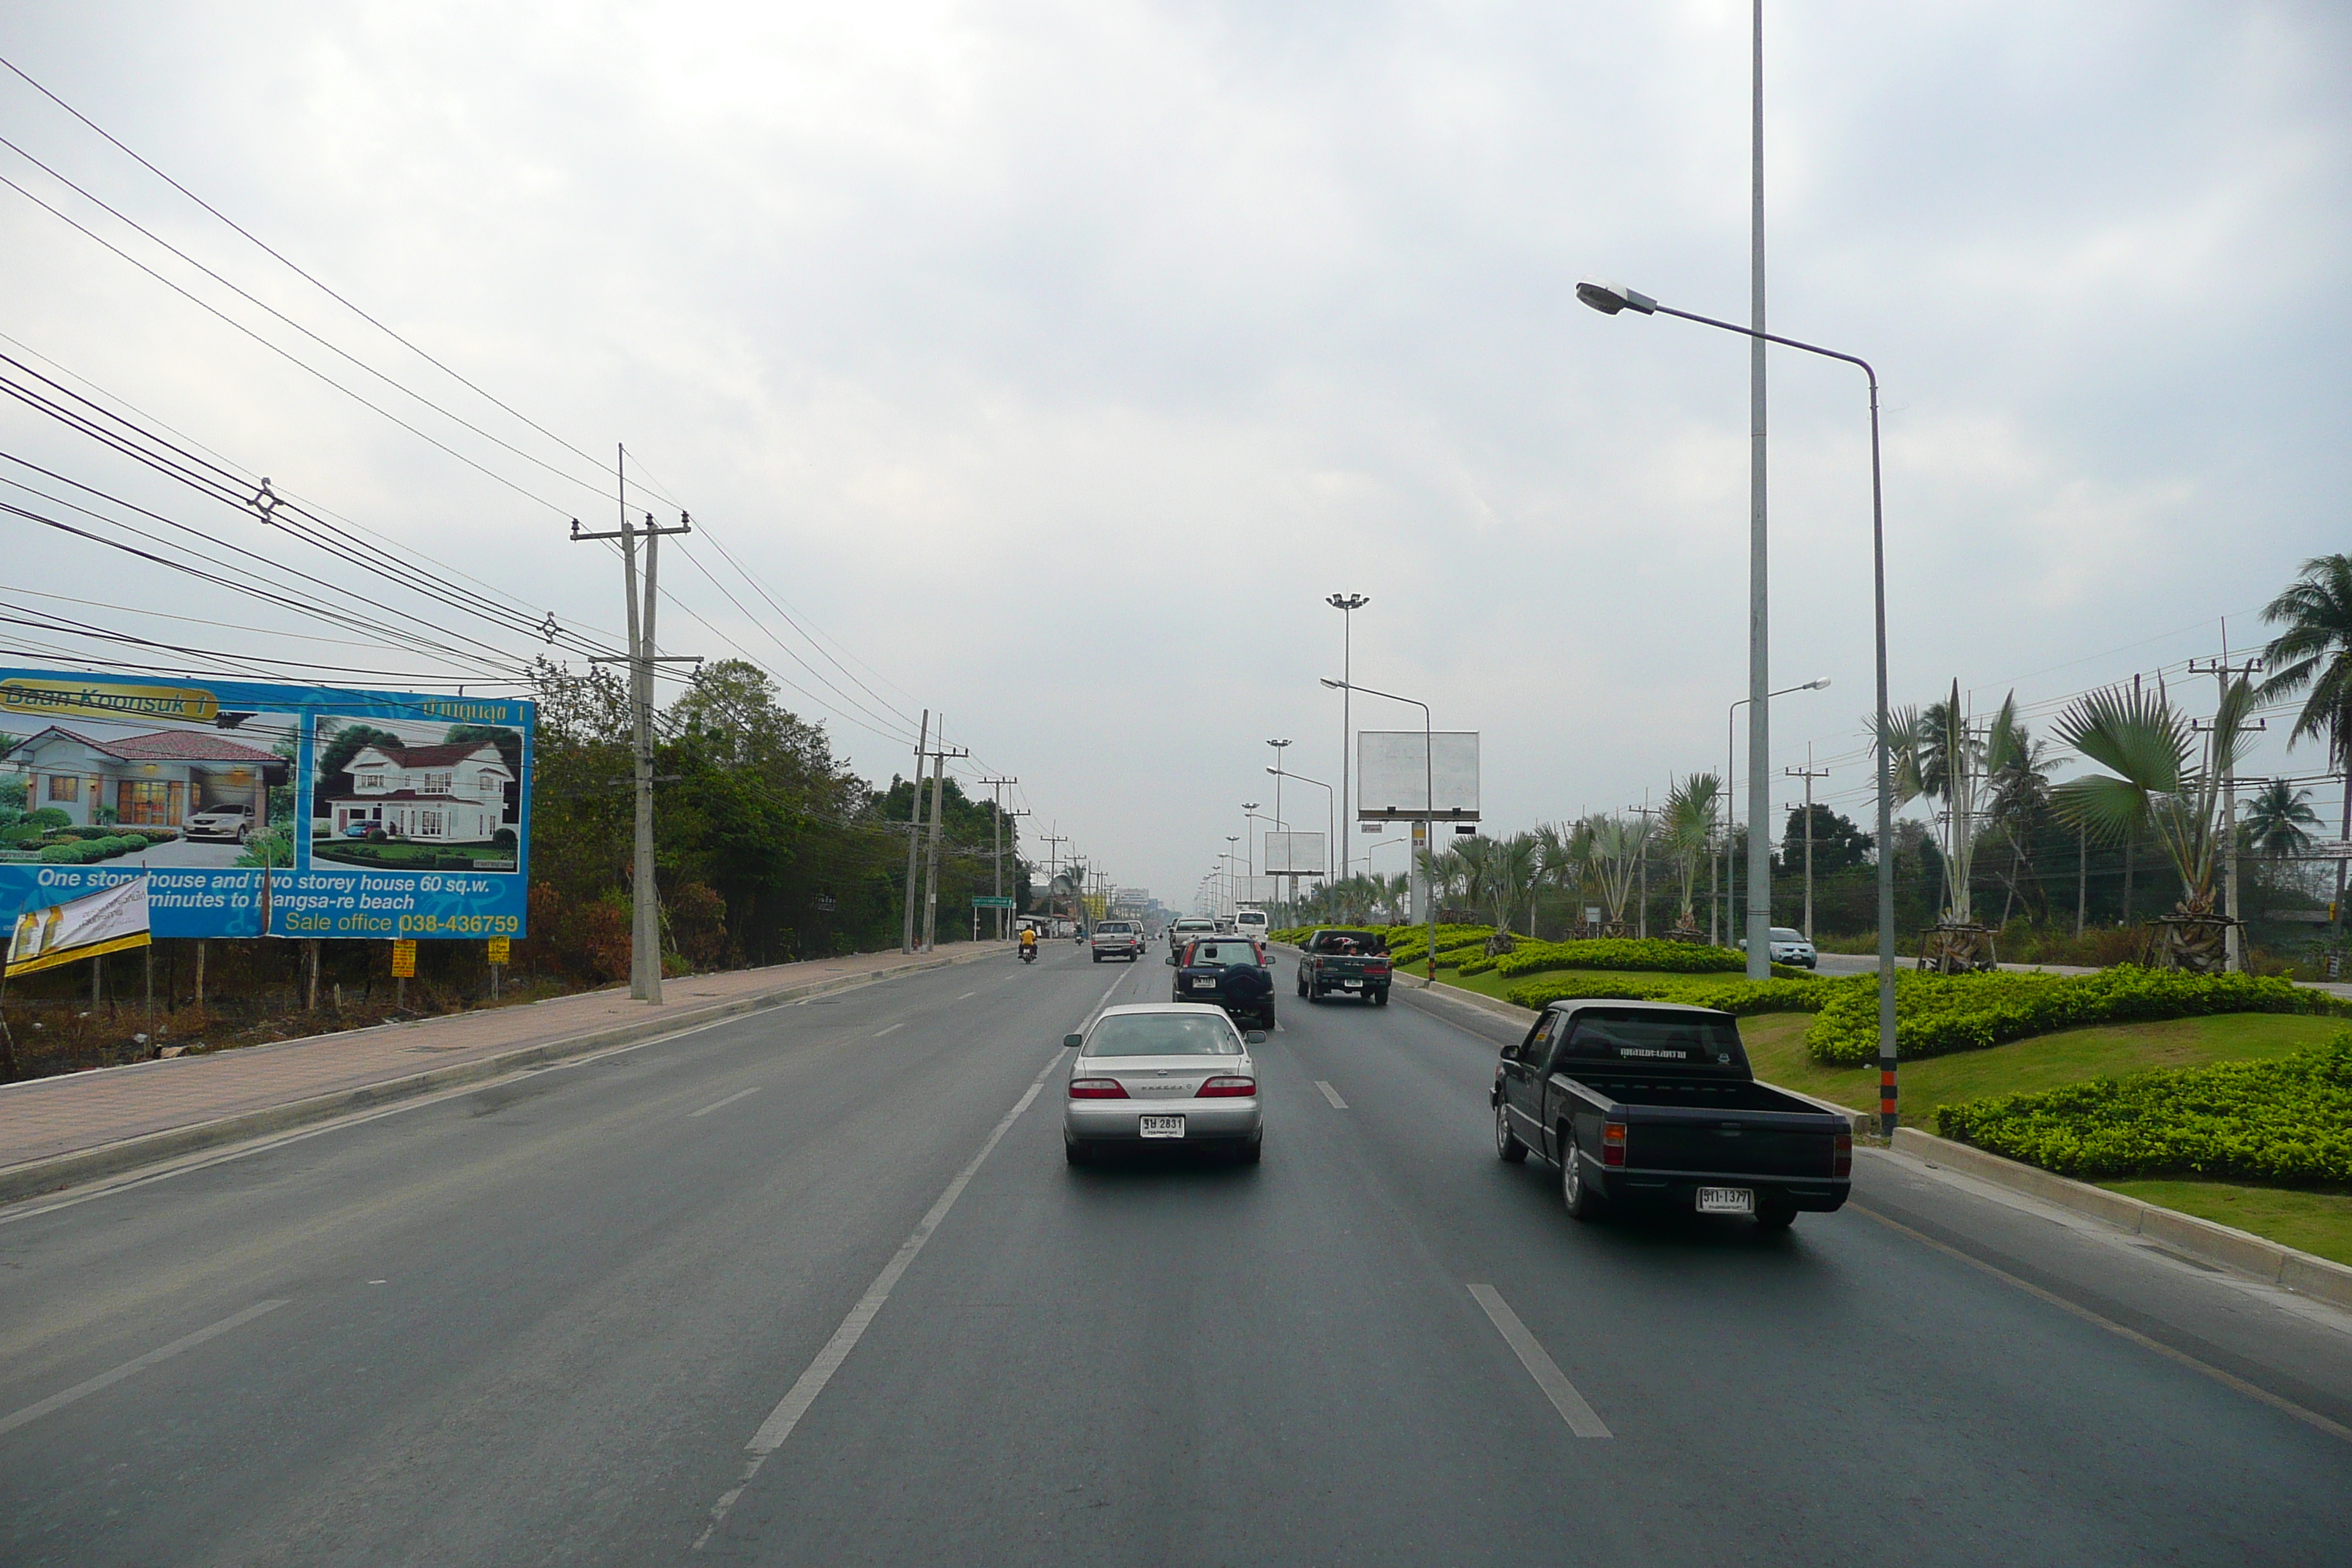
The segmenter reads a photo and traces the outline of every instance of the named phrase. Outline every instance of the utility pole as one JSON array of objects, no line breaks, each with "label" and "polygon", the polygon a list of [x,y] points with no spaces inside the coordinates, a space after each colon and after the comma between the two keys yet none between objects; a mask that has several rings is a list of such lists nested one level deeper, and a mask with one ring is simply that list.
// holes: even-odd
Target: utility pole
[{"label": "utility pole", "polygon": [[[657,598],[657,541],[662,535],[691,532],[690,518],[681,510],[679,525],[660,528],[648,511],[640,526],[633,527],[627,514],[625,482],[625,448],[620,448],[615,474],[622,479],[621,527],[615,531],[585,532],[574,518],[570,537],[575,542],[621,541],[626,591],[634,741],[635,839],[632,898],[632,998],[659,1005],[663,998],[659,908],[656,878],[653,825],[653,719],[655,667],[661,662],[699,662],[683,656],[666,658],[656,652],[655,621]],[[635,541],[641,532],[645,540],[645,568],[641,605]],[[591,662],[622,662],[600,658]]]},{"label": "utility pole", "polygon": [[944,715],[940,729],[941,742],[932,751],[933,771],[929,820],[929,837],[926,881],[922,949],[926,952],[935,951],[937,902],[941,842],[943,836],[943,784],[944,762],[950,756],[961,758],[969,756],[968,749],[948,749],[943,744]]},{"label": "utility pole", "polygon": [[1050,919],[1053,908],[1052,884],[1059,877],[1059,845],[1069,841],[1067,836],[1050,834],[1040,836],[1040,841],[1049,845],[1049,876],[1046,892],[1050,931]]},{"label": "utility pole", "polygon": [[[1645,803],[1638,806],[1629,805],[1625,810],[1643,816],[1645,824],[1638,870],[1640,887],[1637,910],[1637,936],[1646,939],[1647,889],[1646,875],[1650,847],[1649,818],[1660,809],[1647,804],[1645,789]],[[1530,906],[1530,935],[1533,935],[1533,910]]]},{"label": "utility pole", "polygon": [[1751,708],[1748,765],[1748,887],[1745,924],[1748,979],[1769,979],[1769,713],[1767,468],[1767,384],[1766,329],[1763,0],[1753,0],[1751,292],[1751,490],[1749,673]]},{"label": "utility pole", "polygon": [[923,710],[911,784],[910,826],[904,900],[902,953],[911,954],[915,952],[917,883],[922,825],[923,769],[928,754],[929,734],[929,710]]},{"label": "utility pole", "polygon": [[[1002,858],[1002,829],[1003,812],[1002,798],[1002,786],[1019,783],[1017,776],[982,778],[978,782],[992,787],[994,793],[992,818],[992,858],[994,869],[993,892],[1000,899],[1003,894]],[[999,906],[997,910],[997,938],[1001,941],[1005,936],[1003,910]]]},{"label": "utility pole", "polygon": [[1813,938],[1813,809],[1812,781],[1829,776],[1830,769],[1813,770],[1811,766],[1811,748],[1809,743],[1807,765],[1803,768],[1784,768],[1784,774],[1803,778],[1805,792],[1804,816],[1804,879],[1803,933],[1809,943]]},{"label": "utility pole", "polygon": [[[2222,857],[2224,892],[2224,911],[2229,922],[2225,931],[2225,968],[2235,973],[2245,970],[2236,848],[2237,830],[2234,795],[2234,766],[2222,771]],[[2225,621],[2222,627],[2223,653],[2218,660],[2189,662],[2189,673],[2214,673],[2221,699],[2226,702],[2233,676],[2242,679],[2263,670],[2264,661],[2256,658],[2233,666],[2227,654]],[[2240,725],[2241,730],[2266,730],[2266,721],[2258,720]],[[2216,733],[2216,750],[2227,748],[2235,737],[2224,738]]]}]

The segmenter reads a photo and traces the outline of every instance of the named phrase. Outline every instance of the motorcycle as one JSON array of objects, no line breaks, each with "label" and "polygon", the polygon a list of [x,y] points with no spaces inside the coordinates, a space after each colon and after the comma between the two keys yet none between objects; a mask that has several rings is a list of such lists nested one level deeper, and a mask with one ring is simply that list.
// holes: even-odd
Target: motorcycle
[{"label": "motorcycle", "polygon": [[1021,961],[1024,963],[1034,963],[1037,956],[1037,948],[1034,943],[1023,945],[1020,950]]}]

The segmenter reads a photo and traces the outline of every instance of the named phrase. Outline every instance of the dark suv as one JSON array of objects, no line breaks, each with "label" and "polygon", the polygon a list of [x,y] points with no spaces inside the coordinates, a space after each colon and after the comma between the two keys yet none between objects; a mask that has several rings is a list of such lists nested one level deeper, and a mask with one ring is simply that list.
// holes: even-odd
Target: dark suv
[{"label": "dark suv", "polygon": [[1246,936],[1210,936],[1191,942],[1180,955],[1171,994],[1174,1002],[1214,1003],[1243,1026],[1270,1031],[1275,1027],[1274,982],[1264,945]]}]

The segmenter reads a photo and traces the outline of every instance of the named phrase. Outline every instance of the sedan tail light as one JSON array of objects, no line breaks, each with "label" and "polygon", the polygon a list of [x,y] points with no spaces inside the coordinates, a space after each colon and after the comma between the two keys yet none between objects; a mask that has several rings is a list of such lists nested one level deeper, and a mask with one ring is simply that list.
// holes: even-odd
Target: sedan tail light
[{"label": "sedan tail light", "polygon": [[1843,1130],[1834,1134],[1832,1175],[1842,1178],[1850,1177],[1853,1155],[1853,1136],[1850,1130]]},{"label": "sedan tail light", "polygon": [[1610,1167],[1622,1167],[1626,1164],[1627,1128],[1623,1122],[1609,1121],[1602,1125],[1602,1165]]},{"label": "sedan tail light", "polygon": [[1221,1076],[1210,1078],[1196,1091],[1196,1098],[1255,1097],[1255,1088],[1254,1079],[1241,1076]]},{"label": "sedan tail light", "polygon": [[1113,1078],[1074,1078],[1068,1083],[1068,1096],[1072,1099],[1123,1099],[1129,1098],[1122,1084]]}]

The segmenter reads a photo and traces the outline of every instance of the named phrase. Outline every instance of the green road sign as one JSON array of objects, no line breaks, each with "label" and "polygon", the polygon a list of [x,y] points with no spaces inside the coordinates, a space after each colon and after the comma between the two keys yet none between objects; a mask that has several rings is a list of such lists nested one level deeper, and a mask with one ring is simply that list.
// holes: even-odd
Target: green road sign
[{"label": "green road sign", "polygon": [[976,908],[991,908],[1012,909],[1015,908],[1015,900],[1011,897],[991,896],[975,896],[971,901]]}]

